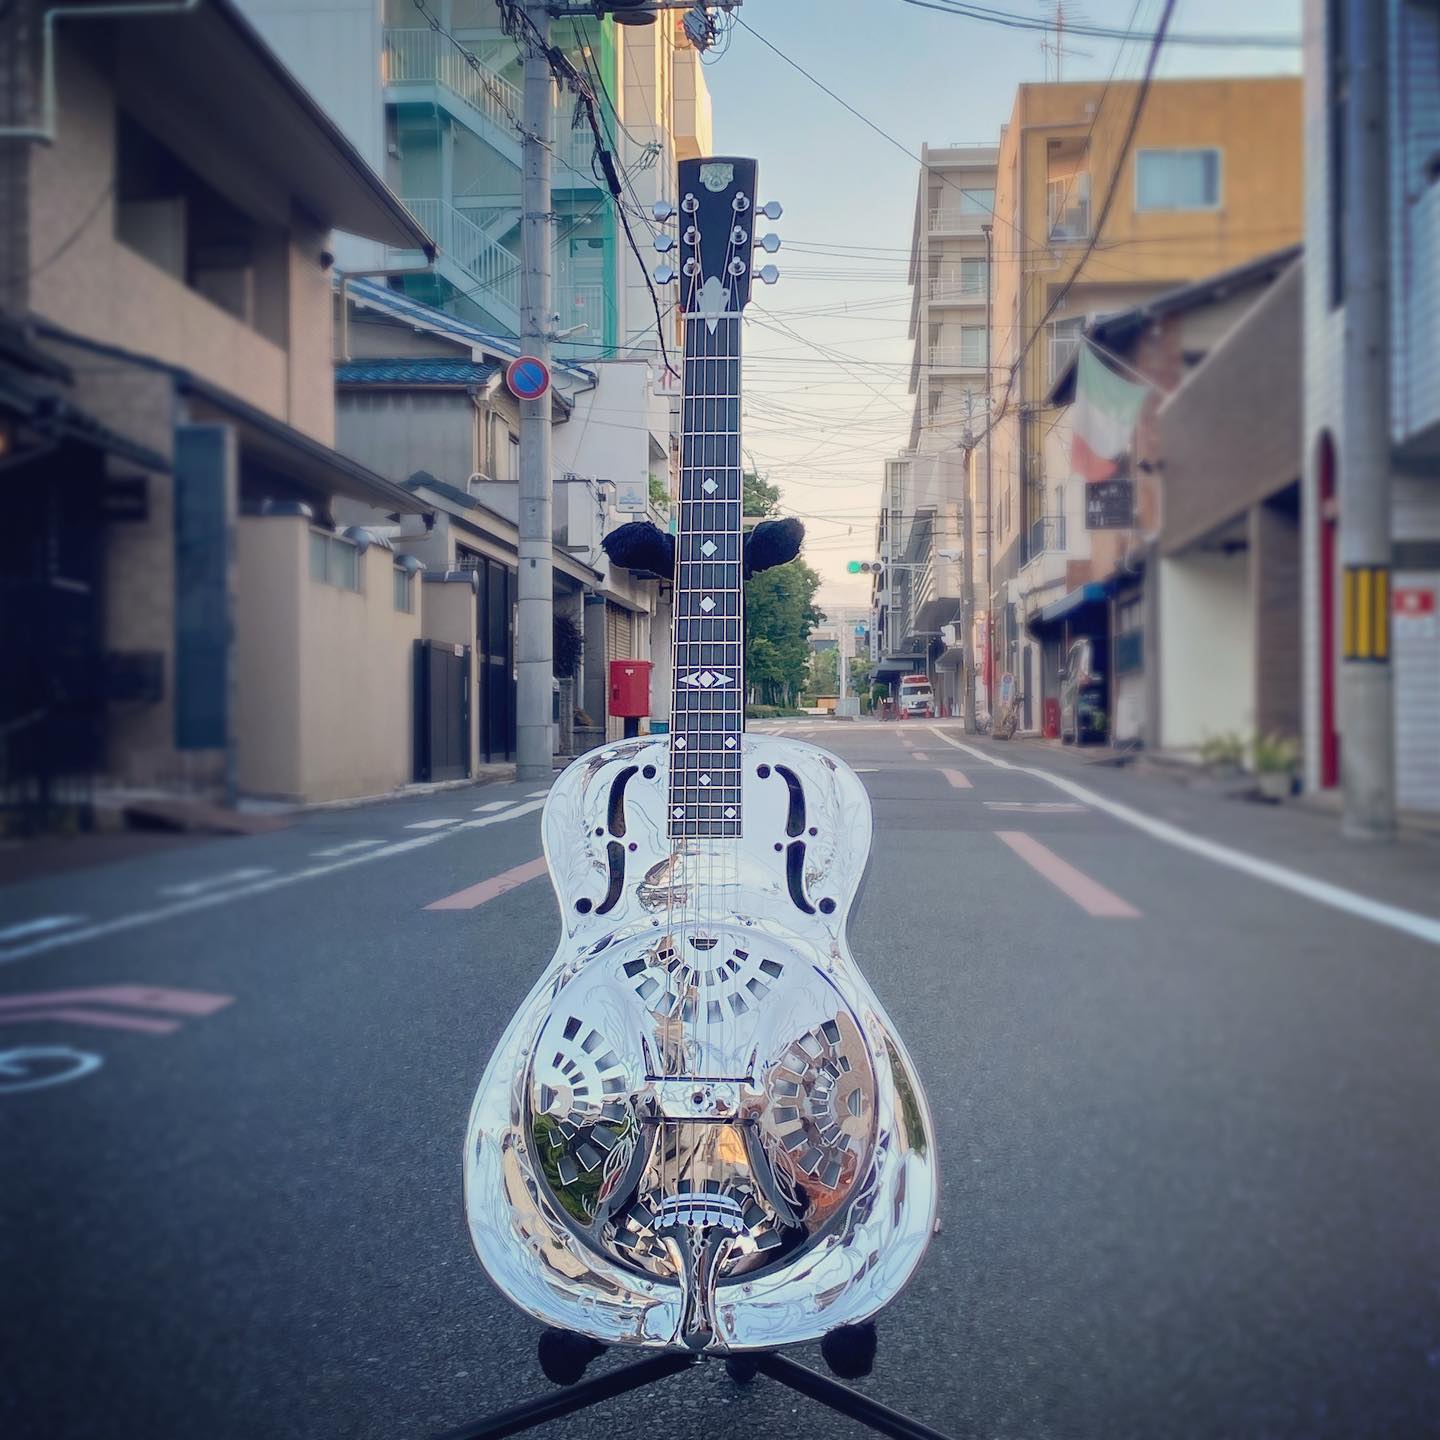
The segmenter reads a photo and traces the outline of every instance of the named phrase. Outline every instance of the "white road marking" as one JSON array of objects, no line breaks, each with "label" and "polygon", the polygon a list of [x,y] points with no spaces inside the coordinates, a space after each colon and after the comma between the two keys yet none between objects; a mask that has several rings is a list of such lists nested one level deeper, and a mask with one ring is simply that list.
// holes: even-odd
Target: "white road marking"
[{"label": "white road marking", "polygon": [[12,925],[0,931],[0,942],[6,942],[58,929],[83,922],[86,916],[61,915],[59,916],[45,916]]},{"label": "white road marking", "polygon": [[159,887],[158,892],[162,896],[184,899],[204,894],[208,892],[260,879],[273,873],[270,867],[244,868],[177,885]]},{"label": "white road marking", "polygon": [[398,856],[427,847],[462,831],[489,827],[542,809],[542,801],[534,800],[516,805],[502,813],[463,821],[457,826],[395,842],[303,870],[279,874],[238,887],[200,895],[168,905],[44,937],[0,956],[0,963],[8,963],[148,925],[241,899],[257,896],[307,880],[321,878],[371,861]]},{"label": "white road marking", "polygon": [[382,839],[362,839],[310,853],[317,858],[332,858],[353,853],[360,850],[384,844]]},{"label": "white road marking", "polygon": [[853,772],[857,774],[876,773],[878,772],[879,767],[851,767]]},{"label": "white road marking", "polygon": [[987,763],[1043,780],[1077,799],[1161,841],[1332,908],[1416,937],[1431,944],[1440,945],[1440,920],[1374,899],[1237,849],[1200,837],[1101,795],[1066,778],[1041,769],[1014,765],[953,739],[937,729],[933,732],[943,741]]},{"label": "white road marking", "polygon": [[456,825],[462,823],[461,817],[439,817],[409,824],[403,828],[411,830],[434,830]]},{"label": "white road marking", "polygon": [[535,798],[547,796],[549,792],[548,788],[527,793],[527,798]]},{"label": "white road marking", "polygon": [[1082,812],[1088,807],[1082,804],[1073,802],[1031,802],[1009,801],[984,801],[986,808],[997,811],[1014,812],[1065,813]]},{"label": "white road marking", "polygon": [[508,808],[514,801],[505,800],[503,801],[494,801],[475,807],[473,813],[491,813]]}]

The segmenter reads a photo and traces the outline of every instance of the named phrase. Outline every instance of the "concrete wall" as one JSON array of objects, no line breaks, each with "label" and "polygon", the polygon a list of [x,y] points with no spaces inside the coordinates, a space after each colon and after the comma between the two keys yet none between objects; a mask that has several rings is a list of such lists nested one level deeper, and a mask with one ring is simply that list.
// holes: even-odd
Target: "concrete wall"
[{"label": "concrete wall", "polygon": [[[111,79],[68,43],[61,25],[58,57],[59,129],[54,145],[33,147],[30,229],[31,303],[36,313],[65,328],[184,368],[327,444],[333,437],[333,393],[329,359],[331,329],[329,277],[319,263],[324,236],[298,220],[289,234],[277,228],[264,233],[255,257],[257,293],[255,326],[235,318],[117,239],[114,196],[117,102]],[[136,117],[184,159],[184,136],[155,123],[140,105]],[[227,176],[203,170],[208,182],[223,192]],[[289,196],[269,197],[280,213],[290,213]]]},{"label": "concrete wall", "polygon": [[236,617],[236,729],[240,789],[245,793],[314,801],[383,793],[410,781],[413,731],[413,647],[421,633],[423,605],[410,614],[394,609],[392,552],[377,546],[360,555],[361,587],[355,592],[309,578],[310,525],[301,517],[242,517],[238,525],[239,590]]},{"label": "concrete wall", "polygon": [[1159,620],[1160,710],[1159,744],[1168,750],[1196,747],[1209,737],[1234,733],[1249,739],[1255,728],[1253,616],[1247,554],[1243,550],[1229,555],[1215,552],[1161,560]]}]

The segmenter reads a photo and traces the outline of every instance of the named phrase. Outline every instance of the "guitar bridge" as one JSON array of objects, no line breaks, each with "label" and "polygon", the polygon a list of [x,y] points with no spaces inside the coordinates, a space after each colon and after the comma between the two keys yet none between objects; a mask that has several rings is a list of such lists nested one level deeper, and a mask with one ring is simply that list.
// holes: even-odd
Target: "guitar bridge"
[{"label": "guitar bridge", "polygon": [[739,1118],[742,1103],[746,1093],[753,1088],[749,1079],[697,1077],[663,1077],[647,1076],[653,1118],[674,1121],[732,1122]]}]

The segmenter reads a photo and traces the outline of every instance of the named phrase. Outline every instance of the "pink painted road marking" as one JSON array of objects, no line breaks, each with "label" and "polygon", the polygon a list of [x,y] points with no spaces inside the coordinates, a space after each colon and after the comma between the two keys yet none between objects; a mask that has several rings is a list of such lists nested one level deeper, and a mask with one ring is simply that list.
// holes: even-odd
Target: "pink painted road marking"
[{"label": "pink painted road marking", "polygon": [[9,1011],[76,1004],[106,1004],[129,1008],[148,1009],[165,1013],[196,1016],[210,1015],[232,1002],[233,996],[137,985],[119,985],[5,996],[0,997],[0,1016]]},{"label": "pink painted road marking", "polygon": [[996,831],[997,837],[1043,876],[1092,916],[1119,918],[1139,918],[1140,912],[1124,900],[1065,861],[1033,837],[1022,832]]},{"label": "pink painted road marking", "polygon": [[181,1021],[156,1019],[137,1015],[127,1015],[78,1007],[57,1007],[6,1011],[0,1015],[0,1026],[46,1020],[55,1020],[96,1027],[122,1029],[160,1035],[173,1033],[180,1025]]},{"label": "pink painted road marking", "polygon": [[953,788],[960,789],[974,788],[968,778],[960,771],[949,768],[942,768],[941,772]]},{"label": "pink painted road marking", "polygon": [[426,910],[443,910],[472,909],[545,874],[547,870],[546,859],[542,856],[425,906]]}]

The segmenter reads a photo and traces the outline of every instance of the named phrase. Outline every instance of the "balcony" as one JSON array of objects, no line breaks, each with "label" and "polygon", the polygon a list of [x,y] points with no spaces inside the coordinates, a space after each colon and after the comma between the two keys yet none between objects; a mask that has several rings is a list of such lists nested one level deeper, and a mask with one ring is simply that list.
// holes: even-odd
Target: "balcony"
[{"label": "balcony", "polygon": [[952,234],[980,234],[982,225],[991,220],[991,211],[987,208],[979,208],[972,210],[962,210],[957,207],[934,207],[928,211],[928,230],[931,235]]},{"label": "balcony", "polygon": [[1030,558],[1035,558],[1048,552],[1062,552],[1066,550],[1066,518],[1062,515],[1041,517],[1035,520],[1030,527],[1028,553]]},{"label": "balcony", "polygon": [[947,276],[931,276],[928,282],[927,298],[931,303],[959,305],[983,305],[988,294],[985,280]]},{"label": "balcony", "polygon": [[986,362],[985,348],[983,337],[978,343],[944,344],[932,344],[927,349],[927,364],[932,369],[984,370]]}]

